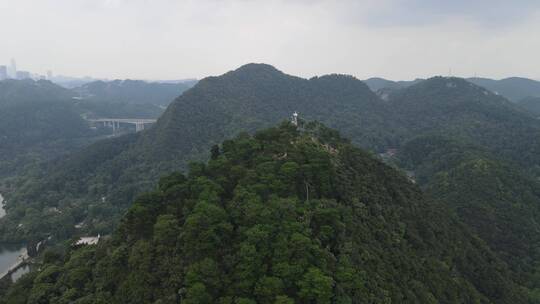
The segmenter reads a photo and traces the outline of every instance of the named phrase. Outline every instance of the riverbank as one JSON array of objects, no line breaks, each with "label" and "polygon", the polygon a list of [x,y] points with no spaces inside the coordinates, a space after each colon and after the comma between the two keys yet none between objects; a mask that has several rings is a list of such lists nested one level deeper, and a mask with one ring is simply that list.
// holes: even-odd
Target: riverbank
[{"label": "riverbank", "polygon": [[6,214],[6,212],[4,208],[4,198],[1,193],[0,196],[0,218],[4,217]]},{"label": "riverbank", "polygon": [[1,273],[0,274],[0,280],[7,276],[8,276],[14,273],[20,268],[26,265],[27,262],[30,258],[28,254],[27,248],[23,248],[20,252],[20,253],[17,257],[15,263],[11,265],[8,269]]}]

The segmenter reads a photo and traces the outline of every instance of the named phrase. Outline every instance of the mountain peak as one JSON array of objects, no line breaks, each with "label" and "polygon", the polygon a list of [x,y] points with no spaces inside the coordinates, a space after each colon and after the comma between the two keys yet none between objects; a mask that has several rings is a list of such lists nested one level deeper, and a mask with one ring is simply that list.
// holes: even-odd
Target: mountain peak
[{"label": "mountain peak", "polygon": [[457,77],[437,76],[411,86],[407,89],[414,92],[418,90],[424,94],[440,94],[444,92],[444,94],[456,95],[462,97],[475,95],[474,96],[492,96],[497,95],[492,92],[465,79]]},{"label": "mountain peak", "polygon": [[207,77],[198,82],[198,84],[194,87],[206,87],[210,84],[212,84],[216,81],[236,82],[238,86],[247,83],[267,83],[280,78],[287,78],[288,75],[268,64],[258,63],[248,63],[234,70],[232,70],[222,75]]},{"label": "mountain peak", "polygon": [[251,73],[264,74],[282,74],[284,73],[271,65],[262,63],[249,63],[242,66],[231,72],[236,74],[241,73],[246,73],[253,74]]},{"label": "mountain peak", "polygon": [[245,64],[236,69],[236,71],[247,70],[266,70],[270,71],[281,72],[273,66],[269,64],[263,63],[248,63],[246,64]]},{"label": "mountain peak", "polygon": [[425,82],[426,85],[438,83],[443,83],[451,85],[466,85],[471,84],[464,79],[462,78],[450,76],[433,76],[435,77],[428,78]]}]

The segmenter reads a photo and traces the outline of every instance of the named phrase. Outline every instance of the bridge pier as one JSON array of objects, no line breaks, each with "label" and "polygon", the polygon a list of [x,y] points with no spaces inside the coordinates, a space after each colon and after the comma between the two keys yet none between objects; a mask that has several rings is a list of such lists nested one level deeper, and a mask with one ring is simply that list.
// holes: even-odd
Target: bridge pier
[{"label": "bridge pier", "polygon": [[136,122],[138,123],[135,123],[135,130],[136,132],[140,132],[140,131],[144,130],[144,123],[140,122]]}]

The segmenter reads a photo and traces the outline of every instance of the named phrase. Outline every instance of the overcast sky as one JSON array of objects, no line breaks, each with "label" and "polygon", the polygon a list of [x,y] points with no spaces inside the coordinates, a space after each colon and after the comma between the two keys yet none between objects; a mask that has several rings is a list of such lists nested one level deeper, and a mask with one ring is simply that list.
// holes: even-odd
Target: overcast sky
[{"label": "overcast sky", "polygon": [[0,64],[7,64],[12,57],[16,58],[19,69],[42,73],[51,68],[55,74],[109,78],[165,79],[196,78],[220,74],[250,62],[270,63],[286,73],[307,77],[330,73],[351,74],[361,79],[377,76],[393,79],[409,79],[449,74],[450,68],[453,75],[470,77],[475,75],[494,78],[521,76],[540,79],[540,0],[356,0],[331,1],[319,0],[125,0],[0,0]]}]

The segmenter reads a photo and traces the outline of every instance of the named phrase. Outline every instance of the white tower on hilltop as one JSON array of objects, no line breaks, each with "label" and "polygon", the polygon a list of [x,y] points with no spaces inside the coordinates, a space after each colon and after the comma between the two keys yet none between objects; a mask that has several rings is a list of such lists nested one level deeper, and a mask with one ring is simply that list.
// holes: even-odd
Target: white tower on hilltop
[{"label": "white tower on hilltop", "polygon": [[298,113],[295,111],[292,116],[292,118],[291,123],[295,125],[296,126],[298,126]]}]

